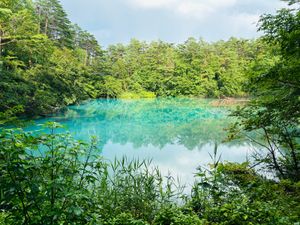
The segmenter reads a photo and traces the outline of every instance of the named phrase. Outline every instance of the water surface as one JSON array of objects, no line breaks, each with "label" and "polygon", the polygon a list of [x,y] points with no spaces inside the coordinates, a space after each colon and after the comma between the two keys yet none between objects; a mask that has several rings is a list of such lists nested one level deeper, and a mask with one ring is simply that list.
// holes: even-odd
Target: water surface
[{"label": "water surface", "polygon": [[75,138],[88,141],[92,135],[97,137],[99,142],[99,147],[104,158],[111,160],[125,156],[129,158],[152,159],[154,165],[158,166],[166,175],[169,171],[172,175],[180,177],[183,182],[191,183],[193,180],[193,175],[199,165],[206,165],[212,161],[209,154],[217,147],[218,153],[222,155],[222,160],[238,162],[245,161],[252,147],[249,143],[236,141],[224,143],[227,134],[224,129],[230,125],[233,121],[228,116],[228,108],[220,107],[215,107],[210,104],[212,100],[177,98],[158,98],[156,99],[122,100],[113,100],[101,99],[89,101],[76,106],[71,106],[64,112],[45,119],[36,120],[36,125],[28,127],[28,130],[35,130],[41,127],[37,125],[50,121],[55,121],[60,123],[66,127],[59,132],[66,132],[67,129]]}]

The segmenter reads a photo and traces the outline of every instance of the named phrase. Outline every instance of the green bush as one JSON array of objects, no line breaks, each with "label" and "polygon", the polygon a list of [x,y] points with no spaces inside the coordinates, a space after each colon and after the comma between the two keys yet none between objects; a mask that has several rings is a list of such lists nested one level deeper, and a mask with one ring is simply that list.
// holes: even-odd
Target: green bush
[{"label": "green bush", "polygon": [[114,98],[118,98],[121,94],[123,92],[122,88],[122,84],[121,81],[120,81],[115,78],[111,76],[106,76],[102,78],[104,79],[95,84],[97,90],[99,90],[97,97]]},{"label": "green bush", "polygon": [[299,190],[296,186],[289,182],[279,183],[265,178],[256,173],[253,169],[249,169],[248,164],[227,163],[225,164],[218,164],[209,171],[202,171],[201,169],[197,175],[198,179],[193,188],[192,198],[190,204],[193,209],[197,212],[200,217],[205,219],[213,224],[266,224],[292,224],[299,221],[300,209],[299,205],[300,199]]},{"label": "green bush", "polygon": [[150,162],[134,160],[130,161],[125,158],[111,162],[106,161],[100,157],[94,138],[90,144],[73,140],[69,134],[56,134],[56,129],[61,126],[56,123],[49,123],[45,125],[50,129],[50,133],[34,135],[19,129],[4,129],[0,135],[0,223],[5,224],[131,224],[139,225],[154,224],[186,225],[217,224],[292,224],[299,221],[300,203],[300,191],[299,184],[289,180],[273,181],[258,175],[253,169],[249,169],[248,164],[224,163],[215,162],[210,170],[199,170],[196,175],[197,181],[193,187],[191,196],[186,196],[182,202],[181,188],[174,184],[172,177],[163,178],[159,170],[150,166]]},{"label": "green bush", "polygon": [[111,219],[106,223],[104,224],[111,225],[148,225],[150,224],[141,220],[138,220],[134,219],[132,215],[127,213],[122,213],[116,216],[116,217]]},{"label": "green bush", "polygon": [[167,225],[165,224],[172,225],[199,225],[206,224],[201,220],[200,220],[198,216],[193,212],[189,212],[188,214],[183,213],[181,209],[176,206],[168,206],[161,209],[156,216],[154,220],[154,224],[161,225]]},{"label": "green bush", "polygon": [[145,91],[141,91],[137,93],[129,92],[123,92],[119,97],[119,98],[124,99],[132,99],[149,98],[154,98],[157,96],[152,92]]},{"label": "green bush", "polygon": [[1,219],[5,222],[11,221],[15,224],[98,224],[102,221],[116,224],[120,221],[128,221],[125,223],[142,224],[151,223],[156,215],[164,205],[178,198],[179,193],[173,184],[173,179],[169,178],[165,180],[157,169],[151,168],[149,162],[136,160],[130,161],[125,158],[110,163],[97,156],[99,154],[94,139],[90,145],[80,141],[76,141],[68,134],[55,134],[56,129],[61,126],[56,123],[49,123],[45,125],[50,129],[50,133],[35,135],[25,132],[21,129],[3,130],[0,135],[0,205]]}]

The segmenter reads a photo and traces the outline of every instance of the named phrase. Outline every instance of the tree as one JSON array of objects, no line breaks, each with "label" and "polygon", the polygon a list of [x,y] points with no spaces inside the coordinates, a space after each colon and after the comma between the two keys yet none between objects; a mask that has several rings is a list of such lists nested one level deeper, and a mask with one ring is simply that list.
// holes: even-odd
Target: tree
[{"label": "tree", "polygon": [[82,30],[78,25],[74,25],[73,28],[74,38],[74,42],[75,48],[83,49],[85,51],[84,64],[85,65],[87,66],[92,64],[95,59],[103,54],[102,50],[101,50],[99,45],[95,37],[91,34],[86,31]]},{"label": "tree", "polygon": [[36,29],[32,12],[32,4],[30,4],[30,1],[7,1],[0,2],[0,57],[3,55],[4,47],[12,43],[18,42],[31,39],[35,33]]},{"label": "tree", "polygon": [[267,150],[268,154],[264,157],[259,159],[260,162],[266,162],[269,168],[276,171],[277,175],[281,178],[288,178],[296,181],[300,181],[300,147],[299,143],[300,133],[300,50],[300,12],[298,7],[293,9],[282,9],[275,15],[264,15],[260,21],[260,30],[265,32],[264,39],[267,43],[275,45],[278,47],[280,58],[266,73],[258,75],[252,79],[252,86],[255,86],[253,94],[254,98],[249,105],[234,113],[234,115],[240,116],[241,121],[238,125],[242,130],[251,131],[261,131],[265,140],[259,143]]},{"label": "tree", "polygon": [[73,35],[71,23],[67,17],[66,13],[58,0],[39,0],[35,3],[36,5],[36,12],[38,16],[39,26],[39,33],[42,33],[48,36],[51,40],[55,41],[56,45],[62,47],[67,47],[71,48],[73,45]]}]

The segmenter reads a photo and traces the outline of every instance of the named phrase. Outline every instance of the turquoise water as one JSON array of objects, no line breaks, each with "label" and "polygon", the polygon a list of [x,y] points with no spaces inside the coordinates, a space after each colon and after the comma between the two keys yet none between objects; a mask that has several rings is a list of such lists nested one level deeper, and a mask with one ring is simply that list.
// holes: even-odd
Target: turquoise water
[{"label": "turquoise water", "polygon": [[166,175],[169,171],[172,175],[180,177],[183,182],[192,182],[194,173],[199,165],[207,165],[211,160],[209,153],[212,153],[215,147],[219,148],[217,153],[222,155],[222,160],[234,161],[237,162],[245,161],[247,156],[250,152],[252,147],[249,143],[236,141],[227,143],[223,142],[227,135],[225,129],[232,121],[228,116],[228,109],[219,107],[213,107],[210,100],[196,99],[172,98],[160,98],[156,99],[124,100],[111,100],[103,99],[88,101],[82,104],[75,106],[70,106],[66,111],[48,118],[36,120],[34,125],[27,128],[27,130],[36,130],[42,128],[38,125],[50,121],[55,121],[60,123],[66,127],[58,132],[65,132],[68,130],[75,138],[88,141],[93,136],[97,136],[99,143],[99,147],[104,158],[111,160],[125,156],[129,158],[152,159],[153,164],[159,167]]}]

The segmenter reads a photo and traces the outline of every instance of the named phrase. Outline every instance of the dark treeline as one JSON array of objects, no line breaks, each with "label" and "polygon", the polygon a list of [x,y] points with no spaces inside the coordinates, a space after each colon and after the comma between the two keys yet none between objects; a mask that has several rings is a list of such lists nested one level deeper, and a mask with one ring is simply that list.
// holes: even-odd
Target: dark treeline
[{"label": "dark treeline", "polygon": [[105,51],[100,47],[94,36],[71,23],[58,0],[38,0],[33,2],[25,0],[5,0],[0,2],[0,99],[0,113],[11,109],[24,110],[26,115],[42,115],[56,111],[62,107],[90,98],[108,97],[113,98],[119,97],[124,98],[166,96],[233,97],[247,96],[248,91],[245,87],[253,73],[258,74],[265,70],[276,61],[273,50],[261,40],[245,40],[232,38],[227,41],[221,41],[210,43],[192,38],[188,39],[185,43],[177,45],[160,41],[148,43],[136,40],[132,40],[128,45],[117,44],[109,46]]}]

